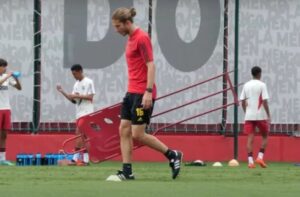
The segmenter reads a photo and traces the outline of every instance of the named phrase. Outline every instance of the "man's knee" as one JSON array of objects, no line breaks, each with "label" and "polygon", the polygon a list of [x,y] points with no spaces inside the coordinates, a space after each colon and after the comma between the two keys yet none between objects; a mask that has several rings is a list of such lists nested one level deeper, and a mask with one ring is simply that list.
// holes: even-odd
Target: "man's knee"
[{"label": "man's knee", "polygon": [[133,127],[132,136],[134,140],[142,142],[145,138],[146,135],[145,130],[145,126],[143,125],[137,125],[139,126],[135,126]]},{"label": "man's knee", "polygon": [[119,135],[122,137],[131,137],[131,128],[130,124],[121,123],[119,127]]},{"label": "man's knee", "polygon": [[138,132],[134,132],[132,136],[134,140],[142,142],[145,136],[145,133],[141,132],[143,133]]}]

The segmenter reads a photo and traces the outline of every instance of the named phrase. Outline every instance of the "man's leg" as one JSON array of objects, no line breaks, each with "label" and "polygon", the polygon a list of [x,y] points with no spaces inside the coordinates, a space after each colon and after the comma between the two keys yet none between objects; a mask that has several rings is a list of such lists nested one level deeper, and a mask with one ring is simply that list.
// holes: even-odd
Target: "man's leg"
[{"label": "man's leg", "polygon": [[267,146],[268,142],[269,125],[269,122],[265,120],[263,120],[258,122],[258,127],[262,136],[262,142],[260,150],[258,154],[258,156],[256,160],[256,164],[257,162],[262,168],[266,168],[267,166],[267,165],[264,161],[263,157],[264,157],[265,150]]},{"label": "man's leg", "polygon": [[247,134],[247,143],[246,148],[247,146],[248,167],[251,168],[255,168],[255,166],[253,158],[253,144],[254,138],[255,122],[253,121],[245,121],[244,126],[244,133]]},{"label": "man's leg", "polygon": [[[75,151],[79,151],[82,147],[82,138],[80,137],[81,138],[76,138],[75,143],[74,151],[75,149]],[[78,152],[74,154],[72,160],[74,163],[78,161],[80,158],[80,153]],[[76,137],[77,136],[82,134],[81,133],[77,125],[75,132]]]},{"label": "man's leg", "polygon": [[11,162],[7,161],[6,160],[6,145],[7,133],[11,128],[11,111],[9,110],[0,110],[0,160],[2,161],[1,164],[4,165],[13,165]]},{"label": "man's leg", "polygon": [[262,168],[266,168],[267,166],[267,165],[264,161],[263,156],[264,158],[265,148],[267,147],[268,139],[268,134],[264,133],[263,135],[262,133],[262,142],[260,150],[258,154],[258,156],[256,160],[256,164],[257,162]]},{"label": "man's leg", "polygon": [[0,161],[5,161],[6,159],[6,145],[7,131],[3,129],[3,130],[0,131]]},{"label": "man's leg", "polygon": [[131,163],[132,161],[132,150],[133,146],[131,128],[131,121],[122,119],[119,128],[120,142],[120,146],[121,150],[122,158],[123,163]]},{"label": "man's leg", "polygon": [[247,146],[248,160],[248,167],[251,168],[255,168],[253,157],[253,145],[254,137],[254,133],[249,133],[251,134],[248,134],[247,142]]},{"label": "man's leg", "polygon": [[257,158],[261,160],[263,160],[265,150],[267,146],[268,140],[268,135],[266,134],[262,134],[262,142],[260,150],[258,154],[258,157]]},{"label": "man's leg", "polygon": [[170,162],[170,166],[172,169],[172,178],[175,179],[178,175],[180,171],[181,164],[183,155],[180,151],[170,150],[167,146],[154,136],[146,133],[145,134],[146,124],[142,124],[144,125],[132,125],[132,131],[133,139],[138,141],[143,144],[155,150],[160,152],[166,156],[168,158]]},{"label": "man's leg", "polygon": [[168,148],[168,147],[154,136],[146,133],[145,134],[146,124],[142,124],[144,125],[132,125],[132,131],[133,139],[138,141],[143,144],[151,148],[164,154],[167,152]]},{"label": "man's leg", "polygon": [[83,165],[88,165],[89,163],[89,148],[85,142],[86,138],[86,137],[83,131],[84,131],[84,127],[83,127],[85,119],[84,118],[80,118],[76,120],[76,124],[77,122],[76,135],[81,135],[81,137],[79,138],[77,138],[76,144],[76,148],[77,150],[84,149],[83,151],[79,153],[79,158],[82,160],[79,160],[78,165],[82,166]]},{"label": "man's leg", "polygon": [[1,131],[0,132],[0,165],[6,165],[10,166],[15,165],[11,162],[6,160],[6,142],[7,134],[7,130],[3,130]]},{"label": "man's leg", "polygon": [[268,134],[262,134],[262,144],[261,148],[265,150],[267,146],[268,142]]},{"label": "man's leg", "polygon": [[131,129],[131,121],[123,119],[122,118],[120,124],[119,128],[120,142],[120,146],[122,158],[123,165],[122,167],[122,171],[118,171],[117,175],[123,180],[133,180],[134,178],[133,174],[132,173],[132,153],[133,145]]}]

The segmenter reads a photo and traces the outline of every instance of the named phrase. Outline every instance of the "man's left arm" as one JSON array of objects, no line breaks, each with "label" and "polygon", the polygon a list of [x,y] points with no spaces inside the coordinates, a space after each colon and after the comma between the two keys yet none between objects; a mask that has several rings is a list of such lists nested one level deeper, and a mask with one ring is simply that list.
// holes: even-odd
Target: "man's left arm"
[{"label": "man's left arm", "polygon": [[16,82],[17,83],[13,86],[17,89],[20,90],[22,90],[22,87],[20,81],[19,82],[18,78],[14,78]]},{"label": "man's left arm", "polygon": [[149,109],[152,105],[152,92],[153,86],[155,82],[155,65],[153,61],[153,51],[151,41],[149,37],[143,37],[143,39],[141,39],[139,45],[138,45],[140,53],[147,67],[147,83],[146,90],[143,97],[142,104],[144,109]]},{"label": "man's left arm", "polygon": [[271,121],[271,115],[270,113],[268,101],[270,97],[269,96],[267,88],[268,87],[264,84],[262,91],[263,106],[265,110],[268,117],[269,121]]},{"label": "man's left arm", "polygon": [[152,60],[151,62],[147,62],[147,64],[146,64],[148,69],[147,76],[147,84],[146,88],[147,88],[144,94],[142,102],[143,107],[146,109],[150,108],[152,105],[152,91],[149,91],[150,88],[152,90],[154,84],[155,78],[155,65]]}]

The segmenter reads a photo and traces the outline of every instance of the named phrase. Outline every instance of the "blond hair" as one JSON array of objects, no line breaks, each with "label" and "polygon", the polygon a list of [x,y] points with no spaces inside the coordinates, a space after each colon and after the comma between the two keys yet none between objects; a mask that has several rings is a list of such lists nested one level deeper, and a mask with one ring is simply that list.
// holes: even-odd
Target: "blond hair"
[{"label": "blond hair", "polygon": [[121,22],[122,23],[124,23],[129,20],[129,21],[133,22],[134,15],[135,17],[136,15],[136,9],[134,8],[128,8],[122,7],[117,9],[113,12],[112,16],[112,20],[117,20]]}]

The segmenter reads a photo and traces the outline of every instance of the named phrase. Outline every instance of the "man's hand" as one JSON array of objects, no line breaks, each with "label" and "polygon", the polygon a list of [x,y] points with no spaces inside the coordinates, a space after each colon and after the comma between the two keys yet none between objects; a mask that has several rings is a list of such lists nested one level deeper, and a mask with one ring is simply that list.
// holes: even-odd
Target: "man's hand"
[{"label": "man's hand", "polygon": [[153,103],[152,102],[152,93],[150,93],[146,91],[143,96],[142,103],[143,108],[146,109],[152,108],[151,107]]},{"label": "man's hand", "polygon": [[56,88],[59,92],[63,92],[62,86],[61,85],[57,85]]},{"label": "man's hand", "polygon": [[12,72],[8,71],[6,73],[8,78],[12,76]]},{"label": "man's hand", "polygon": [[268,121],[269,124],[271,124],[271,117],[269,116],[267,121]]}]

